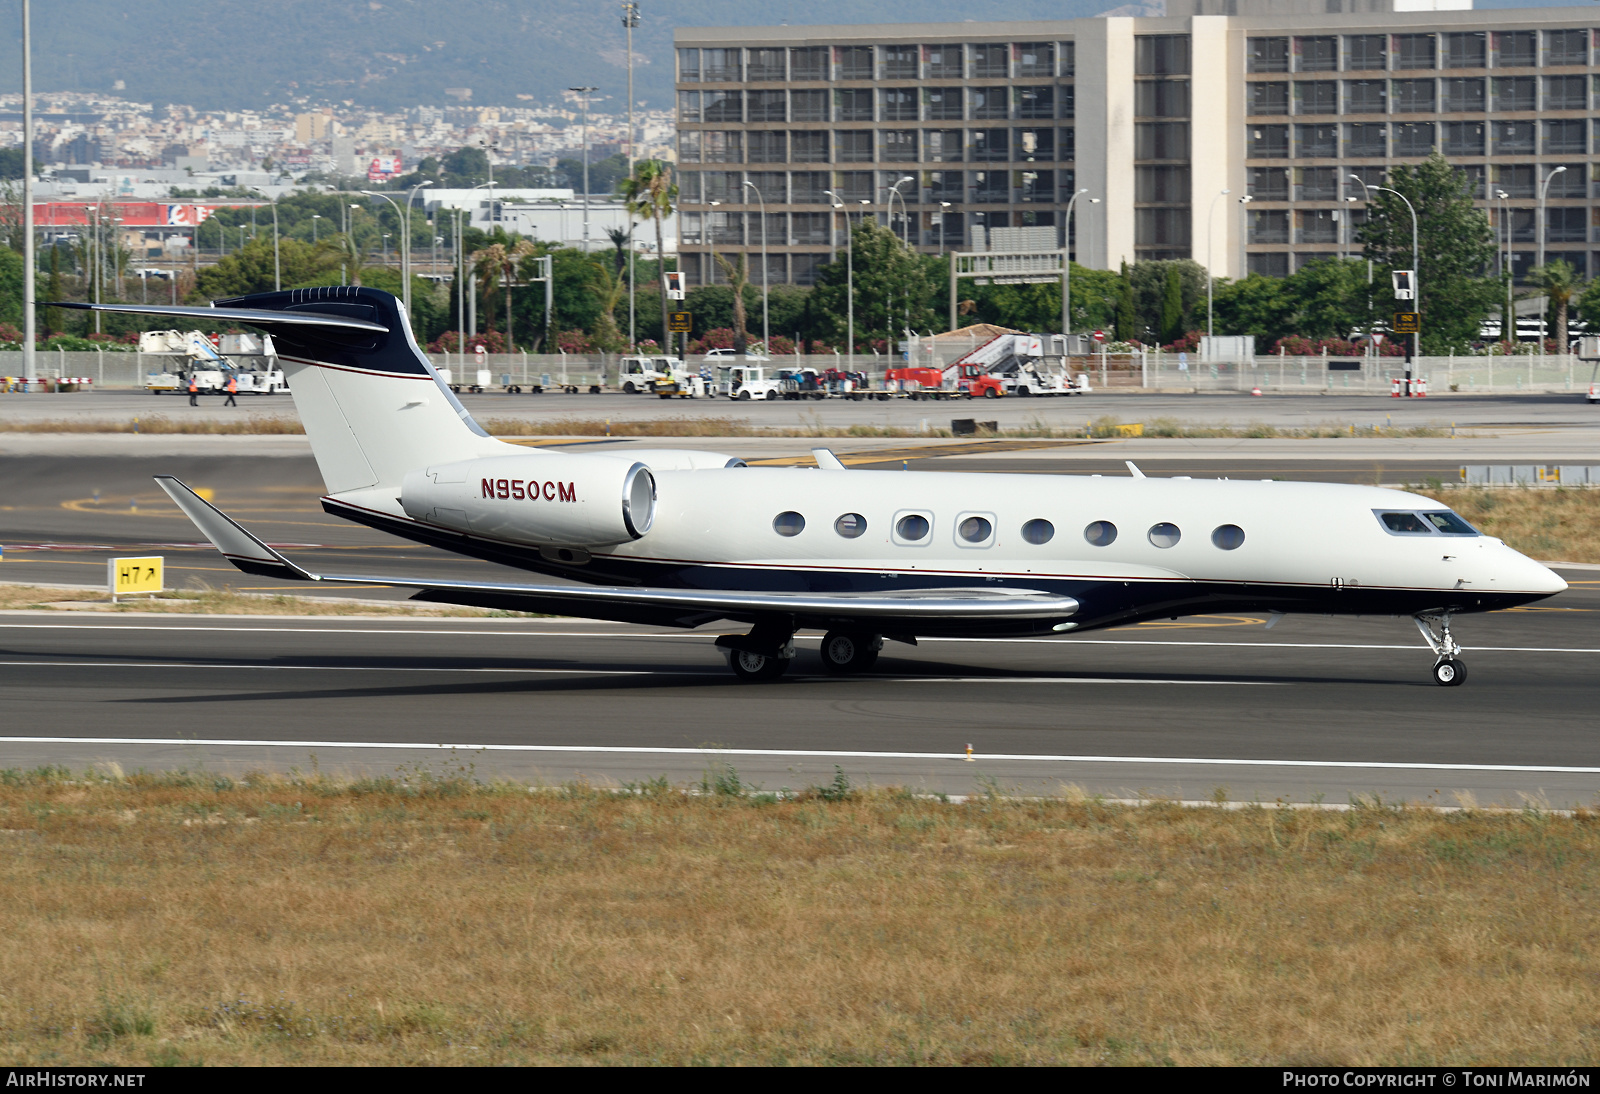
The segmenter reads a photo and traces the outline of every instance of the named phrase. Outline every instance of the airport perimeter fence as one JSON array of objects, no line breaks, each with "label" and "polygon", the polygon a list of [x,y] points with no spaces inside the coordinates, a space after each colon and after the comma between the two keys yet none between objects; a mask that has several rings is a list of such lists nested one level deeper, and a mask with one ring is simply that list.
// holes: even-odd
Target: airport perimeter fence
[{"label": "airport perimeter fence", "polygon": [[[1405,362],[1399,357],[1336,358],[1316,356],[1259,356],[1252,361],[1201,361],[1194,355],[1149,352],[1142,354],[1102,354],[1068,358],[1071,373],[1088,373],[1092,389],[1175,392],[1239,392],[1389,394],[1396,378],[1404,377]],[[1413,364],[1413,376],[1427,379],[1430,396],[1449,393],[1580,392],[1596,379],[1596,363],[1570,356],[1521,355],[1513,356],[1439,356],[1418,358]],[[612,391],[617,387],[619,354],[457,354],[430,354],[435,367],[449,370],[454,385],[476,386],[480,369],[490,374],[486,389],[576,386],[583,391],[595,384]],[[162,371],[172,358],[126,352],[42,350],[36,355],[38,380],[85,377],[92,381],[91,389],[130,390],[145,388],[147,375]],[[877,355],[820,354],[776,357],[766,363],[769,368],[807,366],[865,373],[872,388],[883,388],[885,369],[905,365],[944,365],[971,350],[960,342],[917,353],[910,362]],[[0,377],[21,378],[23,365],[21,351],[0,351]],[[685,362],[691,370],[737,364],[739,359],[693,355]]]}]

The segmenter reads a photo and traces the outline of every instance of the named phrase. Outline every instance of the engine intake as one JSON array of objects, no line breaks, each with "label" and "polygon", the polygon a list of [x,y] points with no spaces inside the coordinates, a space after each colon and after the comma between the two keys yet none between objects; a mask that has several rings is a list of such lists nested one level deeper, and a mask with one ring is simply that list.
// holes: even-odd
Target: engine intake
[{"label": "engine intake", "polygon": [[530,544],[593,547],[625,542],[646,535],[654,522],[656,498],[655,478],[644,464],[605,456],[533,453],[460,461],[411,472],[403,479],[400,503],[409,517],[464,532]]}]

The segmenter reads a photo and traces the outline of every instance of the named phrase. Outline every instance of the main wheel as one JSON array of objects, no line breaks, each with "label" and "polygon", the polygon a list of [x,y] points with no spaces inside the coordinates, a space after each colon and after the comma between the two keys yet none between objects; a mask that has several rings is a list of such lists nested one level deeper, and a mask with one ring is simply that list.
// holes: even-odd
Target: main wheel
[{"label": "main wheel", "polygon": [[751,393],[747,390],[741,390],[738,394],[738,399],[744,401],[749,401],[751,398]]},{"label": "main wheel", "polygon": [[788,667],[789,661],[778,657],[740,651],[733,651],[729,657],[729,664],[735,675],[743,682],[765,682],[775,680],[784,674]]},{"label": "main wheel", "polygon": [[1018,396],[1023,398],[1030,397],[1031,393],[1030,388],[1024,384],[1015,389]]},{"label": "main wheel", "polygon": [[625,394],[632,395],[636,393],[637,389],[632,381],[626,381],[623,386],[623,391]]},{"label": "main wheel", "polygon": [[824,669],[829,674],[846,675],[867,671],[874,665],[878,657],[878,642],[875,636],[856,632],[830,631],[824,637],[820,651]]},{"label": "main wheel", "polygon": [[990,387],[985,390],[985,398],[1000,398],[1000,393],[997,388]]},{"label": "main wheel", "polygon": [[1464,662],[1456,659],[1445,659],[1440,661],[1433,667],[1432,674],[1436,683],[1442,686],[1458,686],[1466,680],[1467,670]]},{"label": "main wheel", "polygon": [[780,398],[780,393],[775,390],[769,390],[765,396],[765,401],[774,401]]}]

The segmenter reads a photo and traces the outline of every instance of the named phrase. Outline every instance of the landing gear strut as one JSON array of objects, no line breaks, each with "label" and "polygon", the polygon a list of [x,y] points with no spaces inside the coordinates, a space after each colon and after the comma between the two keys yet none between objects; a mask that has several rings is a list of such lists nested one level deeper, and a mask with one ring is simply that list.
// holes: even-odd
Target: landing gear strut
[{"label": "landing gear strut", "polygon": [[716,646],[722,651],[735,675],[743,682],[769,682],[781,677],[787,670],[794,657],[793,631],[769,629],[758,626],[747,635],[723,635],[716,640]]},{"label": "landing gear strut", "polygon": [[1430,612],[1417,614],[1413,619],[1424,639],[1436,655],[1437,659],[1432,671],[1434,682],[1442,686],[1458,686],[1465,681],[1467,674],[1466,666],[1459,658],[1461,648],[1452,637],[1450,629],[1450,612]]},{"label": "landing gear strut", "polygon": [[873,667],[883,644],[883,639],[877,635],[846,631],[829,631],[823,638],[820,650],[824,671],[830,674],[847,675],[868,671]]}]

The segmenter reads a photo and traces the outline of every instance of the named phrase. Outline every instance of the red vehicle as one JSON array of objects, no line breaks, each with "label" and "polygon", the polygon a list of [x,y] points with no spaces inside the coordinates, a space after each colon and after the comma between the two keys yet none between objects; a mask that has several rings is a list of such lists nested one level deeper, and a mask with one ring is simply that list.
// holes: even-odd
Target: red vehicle
[{"label": "red vehicle", "polygon": [[922,367],[891,369],[886,372],[886,383],[912,399],[935,399],[984,397],[995,398],[1003,396],[1004,391],[1000,377],[990,375],[985,365],[957,362],[942,369]]}]

